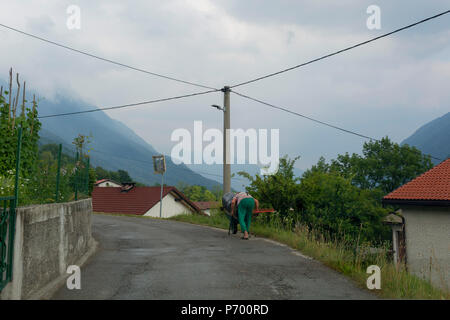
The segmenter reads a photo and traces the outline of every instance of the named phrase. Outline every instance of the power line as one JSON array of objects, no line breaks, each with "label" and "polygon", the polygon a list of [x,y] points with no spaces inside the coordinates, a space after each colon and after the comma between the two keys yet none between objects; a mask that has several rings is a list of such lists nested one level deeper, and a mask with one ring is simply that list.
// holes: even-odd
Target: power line
[{"label": "power line", "polygon": [[161,74],[149,71],[139,68],[135,67],[119,62],[108,59],[80,50],[43,38],[23,31],[0,23],[0,26],[13,31],[27,36],[50,44],[72,51],[93,58],[106,62],[130,69],[136,71],[162,78],[198,87],[202,87],[202,88],[218,90],[218,89],[197,83],[184,80]]},{"label": "power line", "polygon": [[[132,161],[148,164],[153,165],[153,162],[145,160],[124,157],[113,154],[95,149],[88,151],[90,152],[99,153],[110,156],[115,157],[119,159],[131,160]],[[176,166],[176,170],[177,169],[188,171],[192,173],[202,174],[207,175],[214,176],[222,178],[223,176],[219,174],[215,174],[202,171],[197,171],[189,168],[185,168],[178,166]],[[237,178],[233,178],[231,179],[248,182],[247,181],[242,179]]]},{"label": "power line", "polygon": [[319,120],[310,117],[296,112],[282,107],[276,106],[274,105],[252,97],[239,93],[235,91],[231,91],[235,94],[242,97],[259,103],[267,106],[287,112],[307,119],[320,124],[339,130],[367,139],[379,141],[378,139],[367,136],[356,132],[339,127]]},{"label": "power line", "polygon": [[152,100],[147,101],[116,106],[92,109],[80,111],[55,114],[50,115],[38,116],[39,119],[56,117],[63,116],[75,115],[95,112],[107,110],[111,110],[125,108],[138,106],[147,104],[151,104],[161,102],[173,100],[190,97],[207,94],[208,93],[216,92],[216,90],[211,90],[207,91],[189,94],[171,97]]},{"label": "power line", "polygon": [[394,34],[413,27],[426,22],[444,15],[450,13],[450,9],[446,11],[427,18],[414,23],[384,34],[373,38],[368,40],[335,52],[331,53],[298,65],[276,72],[263,76],[254,79],[239,83],[230,87],[230,88],[234,88],[240,86],[248,84],[261,80],[293,70],[313,63],[333,56],[367,44]]},{"label": "power line", "polygon": [[[373,140],[380,142],[380,140],[363,134],[358,133],[354,131],[342,128],[313,118],[288,109],[286,108],[277,106],[261,100],[239,93],[235,91],[230,91],[237,95],[242,97],[259,103],[268,106],[297,116],[302,117],[311,121],[327,126],[344,132],[361,137],[366,139]],[[427,155],[431,158],[441,161],[444,160],[431,155]]]}]

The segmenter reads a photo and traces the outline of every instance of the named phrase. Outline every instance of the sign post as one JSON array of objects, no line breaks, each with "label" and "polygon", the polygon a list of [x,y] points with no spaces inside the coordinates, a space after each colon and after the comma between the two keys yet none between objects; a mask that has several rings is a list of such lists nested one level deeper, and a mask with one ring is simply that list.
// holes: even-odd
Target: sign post
[{"label": "sign post", "polygon": [[162,199],[163,191],[164,181],[163,177],[166,170],[165,156],[164,155],[160,155],[158,156],[153,156],[153,161],[154,173],[157,174],[161,174],[162,178],[161,179],[161,184],[160,203],[160,219],[162,216]]}]

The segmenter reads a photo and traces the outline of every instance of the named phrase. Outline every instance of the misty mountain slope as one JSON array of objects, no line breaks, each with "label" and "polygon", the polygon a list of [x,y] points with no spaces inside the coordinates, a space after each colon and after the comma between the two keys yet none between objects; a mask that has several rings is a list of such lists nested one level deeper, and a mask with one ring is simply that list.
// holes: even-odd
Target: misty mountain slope
[{"label": "misty mountain slope", "polygon": [[[448,113],[422,126],[418,129],[409,137],[402,142],[402,144],[407,144],[416,147],[424,153],[429,154],[442,159],[445,159],[450,156],[450,111]],[[439,160],[432,159],[434,163],[439,163]]]},{"label": "misty mountain slope", "polygon": [[[109,170],[123,169],[128,171],[131,177],[137,181],[151,185],[161,182],[161,175],[153,175],[152,156],[159,154],[155,149],[124,124],[110,118],[105,112],[100,111],[92,113],[41,119],[42,125],[40,144],[51,143],[63,143],[64,150],[70,150],[74,153],[73,139],[80,134],[92,136],[92,142],[89,146],[91,153],[91,163],[95,166],[101,166]],[[166,157],[167,171],[164,177],[164,184],[175,185],[179,182],[202,185],[210,188],[220,183],[206,178],[183,165],[176,166],[169,157]],[[84,110],[79,106],[86,106],[86,103],[59,96],[55,101],[44,99],[39,102],[38,110],[40,116]]]},{"label": "misty mountain slope", "polygon": [[[231,173],[235,175],[231,179],[231,186],[234,190],[239,191],[244,191],[245,187],[249,185],[249,180],[237,174],[238,172],[243,171],[248,173],[252,176],[255,176],[256,174],[261,175],[260,168],[257,164],[231,164]],[[201,173],[206,173],[218,175],[217,177],[212,176],[211,178],[222,183],[223,164],[214,164],[210,165],[204,164],[191,164],[187,166],[194,171]],[[294,168],[294,176],[300,177],[303,173],[303,171],[297,168]]]}]

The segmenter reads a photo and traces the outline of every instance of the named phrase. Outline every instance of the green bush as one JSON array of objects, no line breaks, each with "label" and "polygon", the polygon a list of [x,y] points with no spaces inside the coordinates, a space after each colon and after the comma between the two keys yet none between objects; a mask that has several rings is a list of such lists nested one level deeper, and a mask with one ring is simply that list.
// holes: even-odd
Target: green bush
[{"label": "green bush", "polygon": [[321,233],[329,237],[335,237],[356,240],[363,242],[371,241],[380,242],[389,238],[390,232],[388,227],[382,224],[382,219],[388,213],[388,209],[382,208],[378,200],[379,195],[377,191],[365,190],[352,185],[351,180],[335,174],[316,171],[308,175],[302,179],[299,188],[300,195],[304,208],[297,218],[311,228],[321,230]]},{"label": "green bush", "polygon": [[239,172],[238,174],[250,180],[250,184],[246,189],[252,196],[259,200],[261,207],[271,207],[273,208],[282,215],[287,215],[291,208],[298,211],[301,207],[298,186],[299,178],[294,176],[294,164],[298,158],[291,160],[286,157],[280,158],[279,169],[274,175],[256,175],[253,177],[245,172]]}]

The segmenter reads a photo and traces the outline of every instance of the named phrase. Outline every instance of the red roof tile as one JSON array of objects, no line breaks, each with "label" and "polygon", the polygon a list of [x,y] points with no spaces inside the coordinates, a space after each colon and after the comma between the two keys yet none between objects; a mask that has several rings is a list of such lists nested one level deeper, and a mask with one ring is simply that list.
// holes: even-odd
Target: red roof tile
[{"label": "red roof tile", "polygon": [[421,175],[390,193],[383,198],[383,200],[420,200],[429,201],[427,200],[436,201],[450,201],[450,159],[447,159]]},{"label": "red roof tile", "polygon": [[[161,189],[160,187],[135,187],[127,192],[122,192],[123,189],[119,187],[111,187],[107,188],[95,187],[92,194],[92,203],[94,212],[116,213],[142,215],[159,202]],[[163,188],[163,198],[170,192],[182,199],[195,211],[199,212],[200,210],[195,204],[190,201],[178,190],[174,187],[167,186]]]}]

